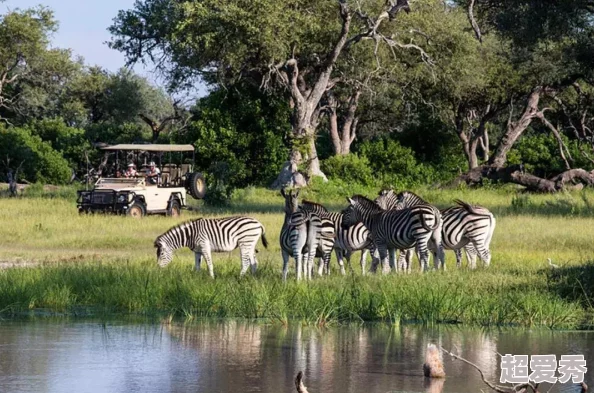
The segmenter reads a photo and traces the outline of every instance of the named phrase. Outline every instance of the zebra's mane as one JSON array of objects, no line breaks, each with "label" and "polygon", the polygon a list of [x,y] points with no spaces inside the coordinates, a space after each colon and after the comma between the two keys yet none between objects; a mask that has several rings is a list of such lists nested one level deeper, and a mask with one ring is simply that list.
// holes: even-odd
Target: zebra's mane
[{"label": "zebra's mane", "polygon": [[398,194],[397,196],[399,199],[406,194],[412,195],[412,196],[417,198],[421,201],[425,203],[427,203],[427,201],[426,200],[422,198],[418,195],[411,191],[403,191],[399,193]]},{"label": "zebra's mane", "polygon": [[381,210],[380,206],[374,201],[362,195],[357,194],[357,195],[352,196],[351,198],[360,204],[365,208],[377,210]]},{"label": "zebra's mane", "polygon": [[321,210],[325,212],[329,212],[327,208],[324,206],[318,203],[305,200],[303,200],[302,203],[302,205],[309,205],[313,207],[319,208]]},{"label": "zebra's mane", "polygon": [[196,218],[198,219],[187,220],[183,222],[171,227],[166,231],[160,235],[155,239],[154,246],[157,247],[157,245],[161,239],[165,237],[169,234],[175,229],[185,226],[189,225],[190,224],[204,219],[202,218]]}]

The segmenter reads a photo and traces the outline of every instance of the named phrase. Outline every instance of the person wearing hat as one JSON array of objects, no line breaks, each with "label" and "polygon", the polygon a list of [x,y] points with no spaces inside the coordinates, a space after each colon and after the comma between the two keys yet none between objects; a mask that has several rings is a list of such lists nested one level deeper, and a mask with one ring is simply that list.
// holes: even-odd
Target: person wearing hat
[{"label": "person wearing hat", "polygon": [[137,172],[136,167],[134,163],[129,163],[126,171],[124,175],[128,178],[136,177],[137,176]]},{"label": "person wearing hat", "polygon": [[158,182],[158,178],[160,174],[160,171],[156,166],[154,161],[150,161],[149,168],[147,174],[147,179],[148,183],[153,184],[157,184]]}]

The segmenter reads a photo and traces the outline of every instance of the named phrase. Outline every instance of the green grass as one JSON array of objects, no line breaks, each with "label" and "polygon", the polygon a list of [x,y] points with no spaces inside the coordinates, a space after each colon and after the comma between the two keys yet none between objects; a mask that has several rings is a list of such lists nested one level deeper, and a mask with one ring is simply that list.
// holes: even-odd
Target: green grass
[{"label": "green grass", "polygon": [[[439,206],[448,206],[454,198],[484,205],[493,211],[498,221],[492,245],[492,267],[474,270],[456,269],[453,253],[447,252],[448,271],[420,274],[361,277],[356,262],[354,275],[318,278],[310,283],[296,283],[293,275],[285,285],[280,278],[282,262],[278,240],[282,219],[282,199],[278,193],[263,189],[250,188],[236,192],[231,206],[223,209],[208,208],[196,201],[196,211],[185,212],[182,218],[148,217],[138,221],[118,216],[79,216],[69,192],[49,197],[42,192],[34,197],[0,200],[0,263],[36,263],[33,267],[0,270],[0,310],[5,317],[42,309],[60,313],[121,313],[170,315],[188,318],[205,317],[229,317],[258,318],[281,323],[293,320],[322,325],[347,321],[371,321],[449,323],[490,326],[544,326],[552,328],[575,328],[593,325],[594,281],[594,241],[594,213],[590,207],[594,197],[593,191],[555,195],[521,195],[510,189],[486,190],[417,190],[420,194]],[[271,246],[268,250],[259,245],[259,271],[255,277],[238,278],[240,264],[237,252],[214,255],[216,280],[211,280],[205,271],[192,272],[193,256],[189,250],[180,250],[171,265],[164,269],[157,268],[153,239],[176,223],[194,217],[245,213],[264,223]],[[304,191],[304,198],[324,203],[334,210],[344,207],[343,197],[357,191],[372,196],[377,190],[345,190],[332,185],[327,188]],[[551,258],[561,269],[549,269],[546,258]]]}]

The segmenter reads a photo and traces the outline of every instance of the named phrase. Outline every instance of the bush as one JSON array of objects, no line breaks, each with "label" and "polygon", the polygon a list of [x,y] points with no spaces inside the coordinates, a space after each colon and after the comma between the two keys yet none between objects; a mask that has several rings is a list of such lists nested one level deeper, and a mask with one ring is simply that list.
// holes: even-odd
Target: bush
[{"label": "bush", "polygon": [[85,151],[91,151],[91,146],[86,137],[84,130],[67,126],[61,118],[49,119],[37,120],[30,123],[25,127],[33,135],[39,136],[43,141],[49,143],[53,149],[59,152],[70,164],[70,168],[77,168],[85,163]]},{"label": "bush", "polygon": [[[32,182],[36,182],[58,184],[65,184],[70,180],[71,174],[71,170],[68,162],[47,142],[42,141],[40,137],[35,135],[31,135],[30,130],[24,128],[10,127],[8,128],[0,127],[0,156],[4,160],[7,156],[11,161],[10,166],[14,169],[22,162],[22,171],[20,177]],[[5,172],[1,175],[5,180]]]},{"label": "bush", "polygon": [[[544,134],[531,132],[525,135],[515,144],[513,148],[508,154],[508,164],[510,165],[523,163],[527,172],[533,173],[538,176],[547,178],[566,170],[565,164],[559,153],[559,146],[555,137],[549,133]],[[577,168],[592,169],[592,164],[586,159],[585,159],[579,149],[577,141],[570,140],[564,135],[562,135],[564,142],[568,148],[574,160],[572,166]]]},{"label": "bush", "polygon": [[390,139],[378,139],[378,140],[366,142],[360,145],[359,152],[361,156],[367,159],[371,166],[374,176],[380,179],[383,185],[389,185],[398,188],[403,188],[410,187],[414,185],[425,184],[435,179],[435,171],[430,167],[418,162],[413,152],[410,148],[404,147],[397,141]]},{"label": "bush", "polygon": [[375,182],[369,160],[365,157],[360,157],[355,154],[350,154],[345,156],[340,155],[334,156],[322,161],[321,166],[324,173],[331,179],[340,180],[347,183],[355,183],[363,185],[373,185]]}]

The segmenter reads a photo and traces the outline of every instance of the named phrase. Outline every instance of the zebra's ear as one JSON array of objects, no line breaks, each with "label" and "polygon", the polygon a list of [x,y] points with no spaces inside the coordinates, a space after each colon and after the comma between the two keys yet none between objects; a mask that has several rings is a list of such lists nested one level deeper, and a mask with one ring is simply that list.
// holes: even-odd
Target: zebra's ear
[{"label": "zebra's ear", "polygon": [[357,202],[349,197],[348,197],[346,198],[348,203],[351,205],[355,205],[356,203]]}]

